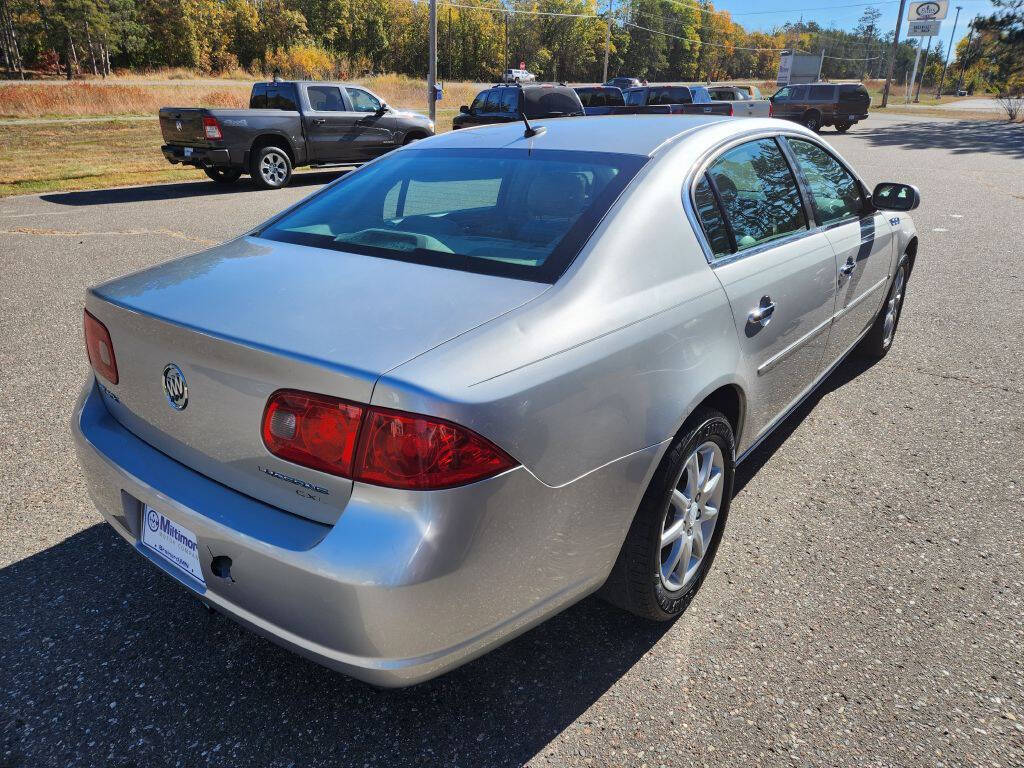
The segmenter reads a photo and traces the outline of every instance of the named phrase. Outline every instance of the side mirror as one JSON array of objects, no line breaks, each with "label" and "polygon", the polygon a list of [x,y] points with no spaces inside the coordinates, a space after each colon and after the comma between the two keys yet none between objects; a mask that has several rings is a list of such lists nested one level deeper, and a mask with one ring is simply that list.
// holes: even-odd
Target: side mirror
[{"label": "side mirror", "polygon": [[376,110],[376,114],[381,115],[385,114],[389,108],[387,104],[381,101],[380,107]]},{"label": "side mirror", "polygon": [[461,105],[460,108],[460,113],[465,114],[469,114],[470,110],[468,106],[466,105]]},{"label": "side mirror", "polygon": [[875,188],[871,197],[872,204],[877,210],[910,211],[916,209],[920,204],[920,194],[917,188],[912,185],[893,182],[881,182]]}]

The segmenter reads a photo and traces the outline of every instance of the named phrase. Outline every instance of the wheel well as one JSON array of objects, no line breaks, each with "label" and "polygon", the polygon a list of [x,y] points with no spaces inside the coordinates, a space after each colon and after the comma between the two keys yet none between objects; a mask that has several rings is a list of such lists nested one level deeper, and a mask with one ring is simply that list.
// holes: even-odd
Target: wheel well
[{"label": "wheel well", "polygon": [[404,138],[404,141],[407,142],[411,139],[423,139],[428,137],[428,134],[426,132],[419,130],[412,130],[407,132]]},{"label": "wheel well", "polygon": [[725,385],[709,394],[700,404],[717,409],[728,419],[732,427],[736,441],[739,442],[745,407],[745,400],[739,388],[734,385]]},{"label": "wheel well", "polygon": [[908,264],[908,275],[912,274],[917,253],[918,247],[918,239],[915,235],[908,244],[905,252],[907,256]]},{"label": "wheel well", "polygon": [[250,157],[263,148],[269,146],[275,146],[285,151],[294,168],[295,162],[295,158],[292,149],[287,140],[280,136],[272,134],[264,134],[256,138],[253,143],[250,152]]}]

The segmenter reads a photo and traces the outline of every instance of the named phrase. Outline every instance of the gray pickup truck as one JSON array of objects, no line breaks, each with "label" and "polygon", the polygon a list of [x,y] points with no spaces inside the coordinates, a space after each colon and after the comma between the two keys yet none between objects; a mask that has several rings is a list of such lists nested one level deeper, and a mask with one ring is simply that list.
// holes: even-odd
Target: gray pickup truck
[{"label": "gray pickup truck", "polygon": [[749,87],[742,87],[730,85],[709,85],[708,90],[712,100],[716,102],[726,102],[732,104],[735,116],[752,117],[762,117],[766,118],[772,116],[772,102],[766,99],[754,98],[751,93]]},{"label": "gray pickup truck", "polygon": [[164,143],[161,149],[168,162],[202,168],[209,177],[218,183],[232,183],[247,172],[259,188],[276,189],[287,185],[296,166],[359,165],[397,147],[434,134],[434,124],[424,115],[394,109],[365,87],[344,83],[293,81],[255,82],[251,92],[249,109],[188,108],[164,107],[158,112]]},{"label": "gray pickup truck", "polygon": [[698,85],[658,85],[628,88],[623,91],[625,106],[621,111],[626,114],[712,114],[734,116],[732,104],[713,102],[706,87]]}]

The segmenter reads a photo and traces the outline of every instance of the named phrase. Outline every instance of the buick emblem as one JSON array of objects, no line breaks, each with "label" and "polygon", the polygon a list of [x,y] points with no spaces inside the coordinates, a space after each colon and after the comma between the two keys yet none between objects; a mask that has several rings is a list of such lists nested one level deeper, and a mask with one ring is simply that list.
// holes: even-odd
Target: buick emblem
[{"label": "buick emblem", "polygon": [[175,122],[175,128],[177,132],[181,132],[182,130],[182,124],[180,120],[179,120]]},{"label": "buick emblem", "polygon": [[184,375],[179,367],[172,363],[168,363],[163,370],[163,389],[171,407],[179,411],[184,410],[188,403],[188,391],[187,382]]}]

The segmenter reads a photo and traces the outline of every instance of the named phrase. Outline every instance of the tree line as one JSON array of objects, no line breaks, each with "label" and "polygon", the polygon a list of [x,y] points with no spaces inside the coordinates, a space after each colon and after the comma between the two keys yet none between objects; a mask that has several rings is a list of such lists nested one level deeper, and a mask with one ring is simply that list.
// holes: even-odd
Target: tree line
[{"label": "tree line", "polygon": [[[267,73],[277,70],[288,76],[347,77],[386,72],[423,76],[428,54],[428,7],[424,0],[0,0],[0,49],[8,72],[106,76],[116,69],[185,68],[203,73]],[[782,48],[825,54],[821,75],[829,79],[884,77],[888,69],[893,31],[878,27],[879,11],[869,6],[853,30],[824,27],[814,22],[788,22],[769,32],[749,31],[707,0],[600,0],[547,0],[438,0],[438,66],[441,79],[487,81],[520,62],[546,80],[595,81],[602,77],[607,37],[609,44],[609,74],[629,74],[655,81],[774,78]],[[1006,20],[979,26],[974,58],[993,59]],[[896,52],[894,75],[901,82],[913,67],[914,43],[903,41]],[[986,76],[1003,77],[1013,68],[1013,56],[1003,56],[1007,66],[986,72]],[[1022,0],[996,0],[1002,4],[1015,5],[1018,23]],[[939,43],[933,60],[942,59]]]}]

